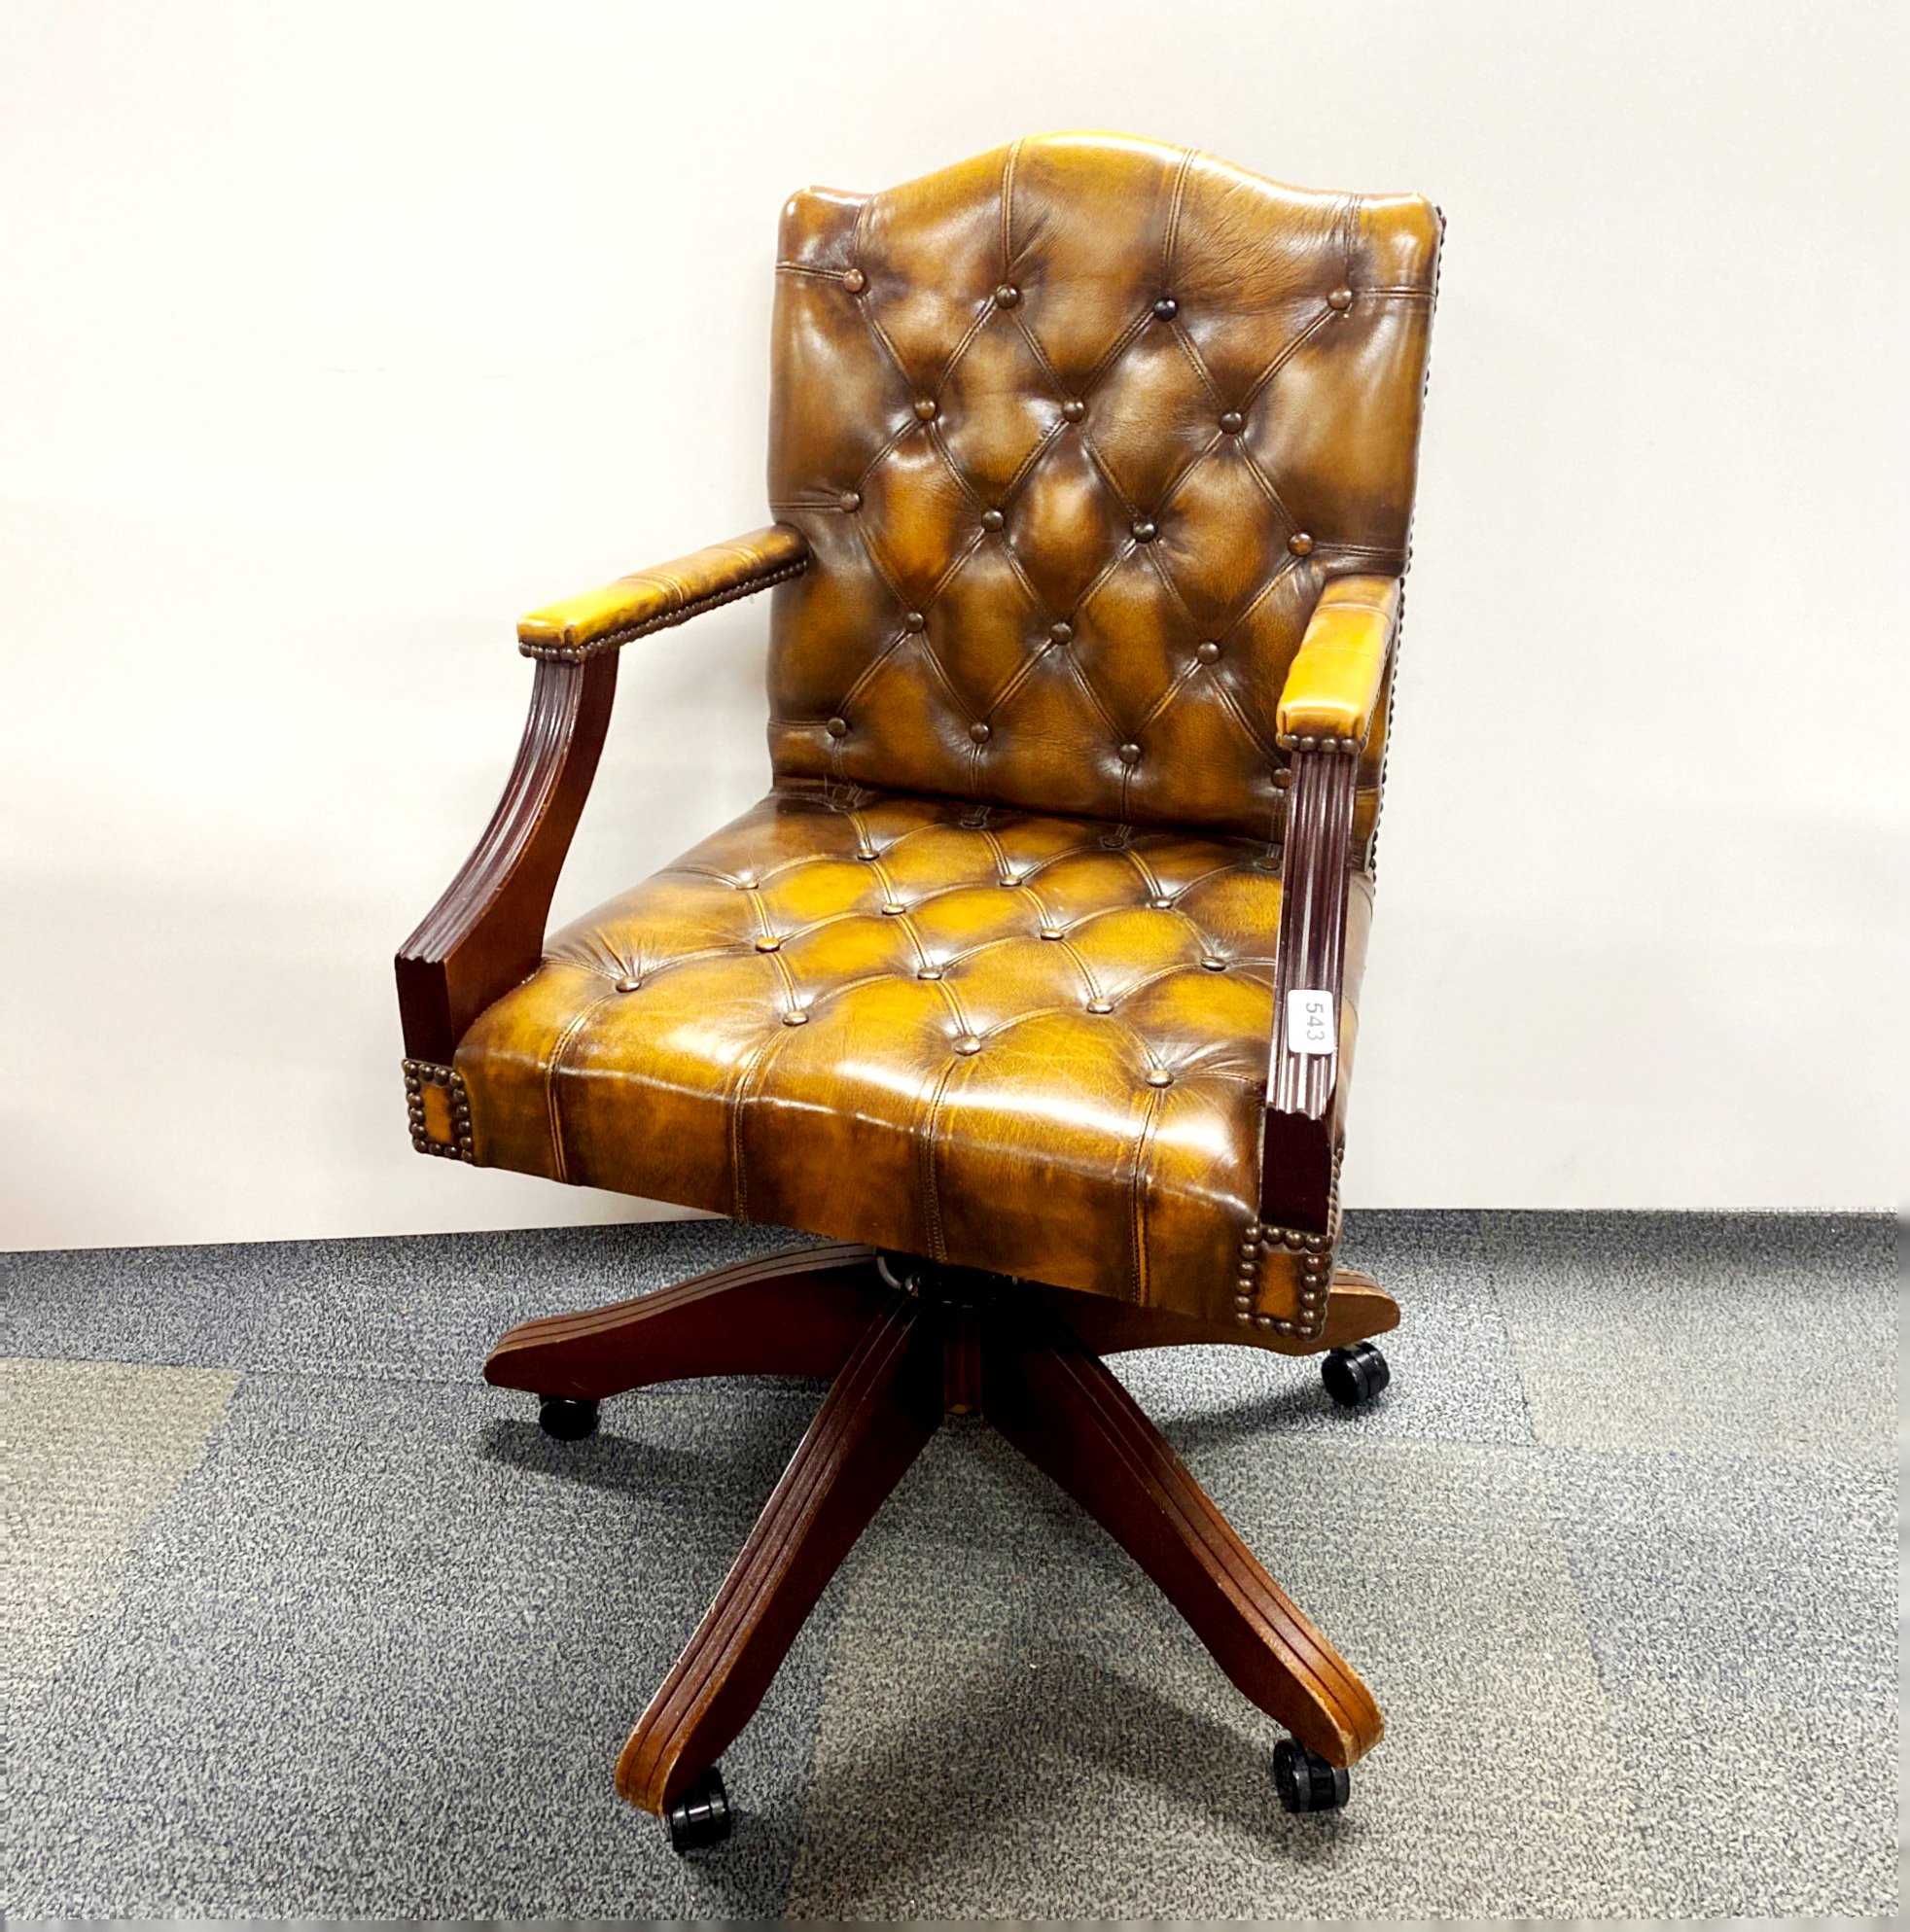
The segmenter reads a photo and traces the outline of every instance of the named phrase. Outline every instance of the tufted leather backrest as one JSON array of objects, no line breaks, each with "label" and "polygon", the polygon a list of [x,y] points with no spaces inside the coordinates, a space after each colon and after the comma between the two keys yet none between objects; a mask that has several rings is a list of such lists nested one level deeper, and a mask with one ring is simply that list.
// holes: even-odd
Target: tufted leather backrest
[{"label": "tufted leather backrest", "polygon": [[1364,197],[1287,189],[1186,149],[1096,133],[1028,139],[883,193],[798,193],[784,210],[775,316],[770,483],[775,512],[809,540],[812,567],[777,592],[770,672],[772,762],[780,779],[863,783],[1121,821],[1210,826],[1266,838],[1277,826],[1276,701],[1324,580],[1338,573],[1398,574],[1404,567],[1439,231],[1437,211],[1418,196]]}]

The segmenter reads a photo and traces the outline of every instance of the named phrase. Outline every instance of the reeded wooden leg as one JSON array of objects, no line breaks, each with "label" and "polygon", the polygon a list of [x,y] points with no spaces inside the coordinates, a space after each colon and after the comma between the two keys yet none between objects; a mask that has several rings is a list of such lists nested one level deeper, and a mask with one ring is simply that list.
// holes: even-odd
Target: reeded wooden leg
[{"label": "reeded wooden leg", "polygon": [[1102,1355],[1146,1349],[1199,1343],[1246,1346],[1291,1355],[1317,1354],[1393,1330],[1400,1321],[1399,1306],[1369,1274],[1340,1267],[1331,1278],[1324,1333],[1312,1340],[1288,1337],[1248,1324],[1208,1322],[1163,1310],[1140,1307],[1102,1296],[1044,1286],[1039,1292],[1089,1350]]},{"label": "reeded wooden leg", "polygon": [[935,1312],[910,1294],[896,1293],[867,1323],[705,1617],[623,1748],[617,1772],[618,1792],[643,1809],[659,1815],[708,1769],[753,1715],[799,1629],[861,1532],[939,1424],[943,1410],[944,1337]]},{"label": "reeded wooden leg", "polygon": [[586,1312],[529,1320],[510,1330],[491,1352],[483,1373],[492,1385],[589,1402],[639,1388],[681,1378],[754,1374],[832,1375],[838,1371],[887,1295],[868,1247],[837,1244],[779,1253],[721,1268],[668,1288]]},{"label": "reeded wooden leg", "polygon": [[1071,1330],[1030,1309],[998,1307],[983,1342],[983,1404],[988,1419],[1013,1445],[1054,1479],[1130,1553],[1185,1618],[1241,1692],[1334,1766],[1349,1766],[1373,1746],[1384,1733],[1380,1712],[1362,1682],[1271,1579],[1117,1381]]}]

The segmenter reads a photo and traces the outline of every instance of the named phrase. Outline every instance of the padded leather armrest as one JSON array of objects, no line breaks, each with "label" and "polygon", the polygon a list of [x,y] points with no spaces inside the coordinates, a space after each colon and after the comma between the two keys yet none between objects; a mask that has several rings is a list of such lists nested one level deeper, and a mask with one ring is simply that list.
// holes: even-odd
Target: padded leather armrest
[{"label": "padded leather armrest", "polygon": [[1399,611],[1400,583],[1397,578],[1348,576],[1330,579],[1325,585],[1282,691],[1276,719],[1280,744],[1291,750],[1302,740],[1350,742],[1353,750],[1364,744],[1371,728]]},{"label": "padded leather armrest", "polygon": [[806,541],[794,527],[777,523],[726,544],[712,545],[662,566],[619,579],[606,587],[558,602],[526,615],[517,626],[520,650],[528,656],[576,662],[799,574],[809,558]]}]

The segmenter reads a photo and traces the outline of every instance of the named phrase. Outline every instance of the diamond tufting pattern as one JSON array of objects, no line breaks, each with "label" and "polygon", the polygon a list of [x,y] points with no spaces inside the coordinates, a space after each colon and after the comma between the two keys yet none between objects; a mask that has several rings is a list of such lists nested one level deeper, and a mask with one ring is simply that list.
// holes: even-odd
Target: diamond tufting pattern
[{"label": "diamond tufting pattern", "polygon": [[[854,781],[1055,811],[1269,836],[1281,822],[1274,707],[1323,583],[1339,573],[1396,576],[1404,566],[1438,230],[1437,214],[1420,197],[1358,197],[1288,190],[1188,150],[1098,135],[1027,140],[883,194],[798,193],[785,211],[776,317],[771,492],[777,513],[808,539],[813,568],[777,592],[771,673],[771,750],[778,776]],[[1384,732],[1375,731],[1362,777],[1375,790]]]},{"label": "diamond tufting pattern", "polygon": [[[461,1044],[456,1061],[472,1090],[478,1161],[1043,1279],[1230,1317],[1235,1232],[1254,1218],[1281,885],[1277,854],[1262,843],[853,790],[777,792],[637,889],[554,935],[536,977],[489,1008]],[[1357,990],[1369,901],[1357,891],[1349,932],[1349,984]],[[1349,999],[1341,1051],[1354,1043]]]}]

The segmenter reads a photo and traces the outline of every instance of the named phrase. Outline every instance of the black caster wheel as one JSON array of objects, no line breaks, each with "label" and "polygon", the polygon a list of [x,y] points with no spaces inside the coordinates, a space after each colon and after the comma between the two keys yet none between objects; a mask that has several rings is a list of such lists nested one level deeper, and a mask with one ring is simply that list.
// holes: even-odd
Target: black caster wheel
[{"label": "black caster wheel", "polygon": [[673,1850],[680,1854],[717,1844],[729,1837],[732,1827],[732,1816],[719,1767],[712,1767],[668,1809],[666,1816]]},{"label": "black caster wheel", "polygon": [[598,1402],[548,1395],[539,1397],[539,1424],[547,1435],[559,1441],[572,1442],[587,1439],[595,1433],[598,1423]]},{"label": "black caster wheel", "polygon": [[1331,1399],[1342,1408],[1354,1408],[1370,1400],[1391,1383],[1391,1370],[1382,1352],[1369,1342],[1362,1341],[1329,1352],[1322,1362],[1322,1379]]},{"label": "black caster wheel", "polygon": [[1294,1814],[1342,1809],[1347,1805],[1350,1792],[1350,1774],[1346,1769],[1334,1766],[1302,1743],[1291,1739],[1281,1740],[1274,1751],[1274,1775],[1277,1794],[1284,1809]]}]

